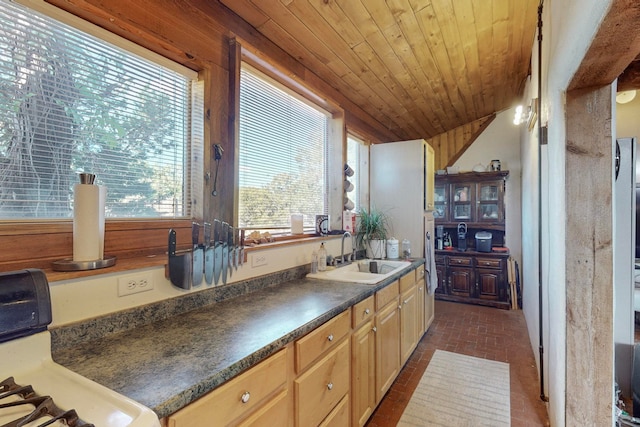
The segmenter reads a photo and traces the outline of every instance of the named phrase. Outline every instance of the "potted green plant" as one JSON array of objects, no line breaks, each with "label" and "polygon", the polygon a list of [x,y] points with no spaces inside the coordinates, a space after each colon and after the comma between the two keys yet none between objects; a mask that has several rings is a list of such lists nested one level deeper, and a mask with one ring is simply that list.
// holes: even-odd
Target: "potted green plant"
[{"label": "potted green plant", "polygon": [[369,210],[365,209],[361,209],[356,227],[356,233],[357,243],[359,247],[365,247],[367,258],[374,259],[381,259],[386,257],[386,246],[388,219],[385,213],[384,213],[373,208]]}]

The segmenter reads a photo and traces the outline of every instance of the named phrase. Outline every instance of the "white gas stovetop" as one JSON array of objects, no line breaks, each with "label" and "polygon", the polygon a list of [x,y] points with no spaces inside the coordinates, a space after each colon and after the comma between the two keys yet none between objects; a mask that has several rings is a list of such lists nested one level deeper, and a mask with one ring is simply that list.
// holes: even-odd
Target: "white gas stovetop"
[{"label": "white gas stovetop", "polygon": [[[47,330],[33,335],[0,343],[0,382],[11,377],[20,386],[31,386],[36,396],[50,396],[56,407],[63,411],[74,409],[83,423],[78,422],[78,426],[93,425],[97,427],[161,427],[157,415],[150,409],[132,400],[86,378],[54,362],[51,357],[50,334]],[[23,404],[16,406],[4,407],[7,403],[23,400],[22,396],[0,389],[0,427],[19,425],[15,422],[34,411],[35,404]],[[26,427],[34,427],[43,425],[60,426],[75,425],[67,422],[56,421],[52,424],[45,424],[53,418],[48,414],[35,421],[23,425]]]}]

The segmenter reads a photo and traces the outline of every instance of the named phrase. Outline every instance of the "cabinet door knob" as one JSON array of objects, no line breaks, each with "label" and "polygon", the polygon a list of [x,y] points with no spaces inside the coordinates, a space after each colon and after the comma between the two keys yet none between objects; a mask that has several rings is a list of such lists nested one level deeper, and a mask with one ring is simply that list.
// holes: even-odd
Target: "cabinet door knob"
[{"label": "cabinet door knob", "polygon": [[374,326],[372,329],[372,330],[374,333],[377,332],[377,327]]},{"label": "cabinet door knob", "polygon": [[404,300],[403,303],[405,306],[408,302],[408,300]]},{"label": "cabinet door knob", "polygon": [[329,342],[333,341],[334,337],[333,334],[330,334],[327,338]]},{"label": "cabinet door knob", "polygon": [[250,392],[247,391],[243,393],[241,397],[241,401],[243,404],[248,402],[250,399]]},{"label": "cabinet door knob", "polygon": [[364,314],[366,315],[370,314],[370,308],[369,310],[368,308],[364,310]]},{"label": "cabinet door knob", "polygon": [[330,381],[330,383],[328,383],[327,388],[328,390],[332,390],[333,389],[333,385]]},{"label": "cabinet door knob", "polygon": [[401,310],[402,309],[402,305],[398,305],[398,309]]}]

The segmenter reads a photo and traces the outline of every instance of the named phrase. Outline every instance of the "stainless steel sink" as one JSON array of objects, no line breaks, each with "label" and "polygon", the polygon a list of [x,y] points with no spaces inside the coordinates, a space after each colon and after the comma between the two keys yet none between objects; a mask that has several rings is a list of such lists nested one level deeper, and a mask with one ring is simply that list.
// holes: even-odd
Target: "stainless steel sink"
[{"label": "stainless steel sink", "polygon": [[[358,283],[367,284],[376,284],[405,268],[412,264],[408,261],[380,260],[365,260],[360,260],[344,266],[336,267],[327,267],[326,271],[306,275],[306,277],[315,279]],[[370,263],[376,263],[374,270],[378,273],[372,273]]]}]

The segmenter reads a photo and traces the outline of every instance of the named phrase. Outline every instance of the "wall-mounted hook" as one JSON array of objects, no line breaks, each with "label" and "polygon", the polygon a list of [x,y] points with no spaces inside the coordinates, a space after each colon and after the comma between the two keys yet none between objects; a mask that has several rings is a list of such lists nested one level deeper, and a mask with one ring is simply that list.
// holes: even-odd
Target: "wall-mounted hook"
[{"label": "wall-mounted hook", "polygon": [[214,158],[216,162],[216,168],[214,178],[213,188],[212,192],[212,196],[217,196],[217,180],[219,165],[224,150],[220,144],[216,144],[213,146],[214,152]]}]

